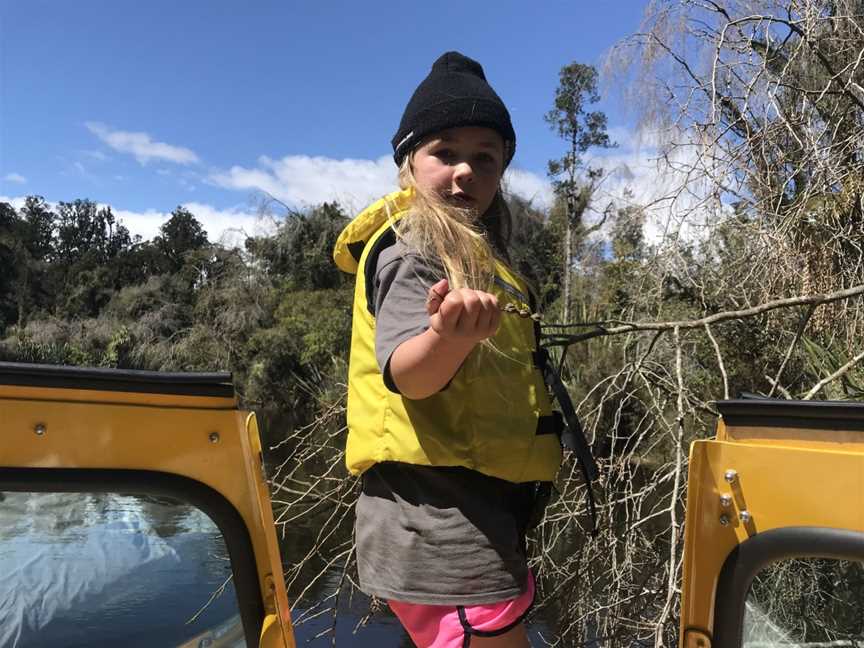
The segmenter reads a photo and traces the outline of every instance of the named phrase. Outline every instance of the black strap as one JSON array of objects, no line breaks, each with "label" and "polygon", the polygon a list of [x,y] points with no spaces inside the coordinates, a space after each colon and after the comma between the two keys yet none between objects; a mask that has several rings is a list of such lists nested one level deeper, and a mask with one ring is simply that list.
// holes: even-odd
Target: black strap
[{"label": "black strap", "polygon": [[493,637],[505,634],[521,623],[523,623],[529,612],[533,607],[536,600],[536,588],[531,603],[519,617],[505,626],[496,630],[484,631],[475,629],[470,623],[467,618],[467,614],[464,606],[457,606],[458,617],[463,629],[463,641],[462,648],[470,648],[472,636],[485,637]]},{"label": "black strap", "polygon": [[363,250],[365,247],[366,241],[365,240],[361,241],[357,241],[347,244],[348,249],[355,261],[359,263],[362,255]]},{"label": "black strap", "polygon": [[591,533],[595,538],[598,530],[597,526],[595,496],[593,490],[593,482],[597,479],[598,469],[580,422],[566,388],[551,363],[547,350],[540,348],[535,355],[535,363],[542,372],[545,382],[557,401],[562,412],[564,423],[560,433],[561,446],[571,451],[576,455],[586,487],[586,495],[591,523]]},{"label": "black strap", "polygon": [[538,419],[535,434],[539,436],[542,435],[560,435],[563,425],[559,412],[553,412],[553,415],[547,416],[540,416]]},{"label": "black strap", "polygon": [[385,232],[380,235],[371,248],[365,262],[364,273],[367,311],[375,317],[375,305],[374,301],[375,281],[378,259],[382,251],[396,242],[396,238],[395,233],[392,228],[388,228]]}]

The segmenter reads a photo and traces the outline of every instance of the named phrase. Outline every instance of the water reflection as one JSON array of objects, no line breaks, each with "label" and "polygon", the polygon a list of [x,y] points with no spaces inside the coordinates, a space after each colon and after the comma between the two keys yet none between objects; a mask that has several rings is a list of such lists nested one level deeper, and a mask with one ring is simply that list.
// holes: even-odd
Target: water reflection
[{"label": "water reflection", "polygon": [[[75,493],[4,493],[0,509],[0,646],[16,647],[59,645],[71,648],[123,642],[124,647],[176,646],[211,628],[236,626],[237,605],[224,541],[212,521],[197,509],[169,499],[111,494]],[[204,609],[200,609],[224,583],[224,591]]]}]

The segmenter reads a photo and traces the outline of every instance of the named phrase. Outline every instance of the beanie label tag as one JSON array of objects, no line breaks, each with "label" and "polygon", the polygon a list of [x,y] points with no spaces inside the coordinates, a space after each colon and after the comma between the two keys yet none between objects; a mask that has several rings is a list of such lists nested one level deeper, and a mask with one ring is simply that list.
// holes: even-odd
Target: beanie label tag
[{"label": "beanie label tag", "polygon": [[396,149],[397,151],[407,142],[413,137],[414,133],[413,129],[411,132],[410,132],[397,144]]}]

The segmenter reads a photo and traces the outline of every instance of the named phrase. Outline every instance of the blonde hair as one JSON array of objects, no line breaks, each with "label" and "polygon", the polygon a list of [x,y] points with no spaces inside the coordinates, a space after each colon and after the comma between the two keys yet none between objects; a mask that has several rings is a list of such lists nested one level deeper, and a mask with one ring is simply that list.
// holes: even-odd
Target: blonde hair
[{"label": "blonde hair", "polygon": [[413,151],[405,157],[399,169],[399,184],[402,189],[413,189],[413,200],[407,215],[394,224],[393,228],[397,236],[427,260],[440,260],[451,289],[466,288],[489,291],[494,277],[494,259],[496,255],[506,260],[510,231],[510,214],[499,188],[487,212],[479,217],[473,210],[452,205],[435,192],[425,190],[419,187],[414,176],[412,165],[414,155]]}]

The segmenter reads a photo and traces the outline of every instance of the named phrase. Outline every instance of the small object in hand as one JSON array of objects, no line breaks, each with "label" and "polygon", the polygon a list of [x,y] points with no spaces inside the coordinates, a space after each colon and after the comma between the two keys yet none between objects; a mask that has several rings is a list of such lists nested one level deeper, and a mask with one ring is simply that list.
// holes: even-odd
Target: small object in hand
[{"label": "small object in hand", "polygon": [[523,318],[529,318],[537,322],[541,321],[541,317],[539,313],[532,313],[530,309],[526,307],[519,307],[513,303],[507,303],[501,308],[502,312],[510,314],[515,314]]}]

